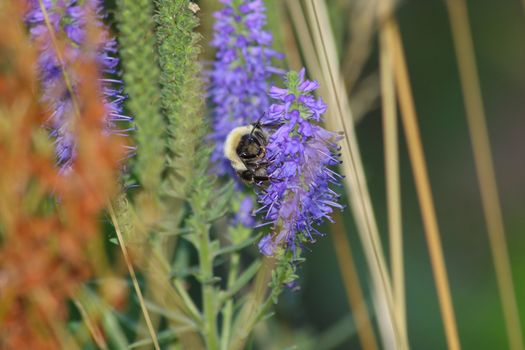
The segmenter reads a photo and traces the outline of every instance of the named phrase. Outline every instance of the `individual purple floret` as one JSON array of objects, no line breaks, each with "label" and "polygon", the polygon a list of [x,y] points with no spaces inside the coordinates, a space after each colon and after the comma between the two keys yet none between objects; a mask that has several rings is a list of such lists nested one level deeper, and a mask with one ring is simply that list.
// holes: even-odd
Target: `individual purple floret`
[{"label": "individual purple floret", "polygon": [[317,99],[310,94],[319,87],[317,82],[304,80],[304,69],[298,73],[293,71],[288,73],[285,79],[286,88],[271,87],[269,94],[276,102],[269,107],[269,112],[263,121],[263,125],[277,128],[269,138],[266,150],[266,158],[269,163],[268,172],[271,180],[267,188],[259,194],[259,202],[263,205],[260,209],[264,214],[264,219],[272,225],[272,233],[263,237],[259,243],[259,249],[263,255],[274,255],[278,246],[295,252],[306,241],[314,242],[316,235],[322,235],[315,227],[325,219],[332,221],[330,216],[334,208],[344,208],[338,202],[339,195],[328,186],[332,183],[338,184],[341,176],[329,168],[340,164],[337,141],[341,138],[340,134],[327,131],[318,124],[327,107],[321,99]]},{"label": "individual purple floret", "polygon": [[254,203],[255,199],[250,196],[245,196],[247,197],[243,198],[239,205],[239,209],[235,213],[233,220],[233,224],[239,224],[247,228],[253,228],[256,223],[255,218],[253,214],[254,207]]},{"label": "individual purple floret", "polygon": [[212,161],[217,167],[216,171],[221,175],[233,175],[234,172],[229,162],[224,158],[223,151],[224,142],[229,132],[237,126],[247,125],[256,121],[267,110],[269,103],[267,94],[269,85],[267,81],[271,74],[282,72],[271,66],[271,59],[280,55],[271,48],[272,38],[271,34],[263,29],[266,23],[265,7],[262,0],[220,0],[225,6],[215,14],[216,22],[214,26],[214,34],[211,45],[217,49],[216,56],[210,76],[209,94],[213,107],[213,131],[210,136],[215,146],[212,156]]},{"label": "individual purple floret", "polygon": [[[39,0],[30,0],[26,19],[29,26],[31,35],[39,49],[38,67],[42,88],[42,99],[52,113],[48,125],[55,142],[57,162],[63,172],[67,172],[70,168],[75,157],[75,137],[72,129],[75,116],[75,103],[70,90],[67,85],[64,72],[67,76],[74,94],[79,83],[76,79],[72,66],[77,60],[81,59],[83,54],[81,46],[85,43],[86,31],[86,14],[89,9],[93,12],[96,26],[100,29],[101,34],[98,40],[97,60],[101,71],[101,76],[108,77],[100,81],[107,111],[107,130],[120,134],[125,133],[131,129],[116,130],[116,123],[121,122],[131,123],[132,118],[122,114],[122,104],[126,97],[123,93],[122,83],[119,79],[109,78],[116,74],[116,69],[118,64],[117,51],[117,44],[114,38],[109,37],[103,23],[102,0],[42,0],[43,11]],[[52,34],[56,37],[64,36],[66,40],[61,41],[66,44],[61,51],[61,63],[52,41]],[[46,23],[46,15],[53,33],[51,33]]]}]

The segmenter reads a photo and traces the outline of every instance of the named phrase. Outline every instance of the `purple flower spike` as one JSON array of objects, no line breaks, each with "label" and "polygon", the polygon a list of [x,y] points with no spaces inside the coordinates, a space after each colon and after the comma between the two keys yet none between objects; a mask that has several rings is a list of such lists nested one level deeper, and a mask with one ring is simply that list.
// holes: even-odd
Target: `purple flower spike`
[{"label": "purple flower spike", "polygon": [[268,171],[271,180],[267,189],[259,194],[259,201],[262,205],[265,221],[272,223],[272,234],[266,235],[259,243],[259,251],[265,255],[274,255],[278,246],[295,252],[306,241],[313,242],[321,233],[314,227],[326,219],[332,222],[331,215],[334,208],[344,209],[338,202],[339,196],[329,187],[331,183],[338,184],[341,176],[329,168],[340,163],[337,143],[341,135],[326,130],[316,123],[320,121],[322,113],[326,112],[326,106],[322,100],[314,98],[311,94],[318,86],[317,82],[304,80],[304,69],[299,72],[289,72],[286,77],[286,89],[271,87],[269,94],[276,102],[269,107],[269,112],[263,121],[264,125],[273,126],[277,129],[270,137],[266,151],[266,157],[270,163]]},{"label": "purple flower spike", "polygon": [[214,35],[211,45],[217,49],[216,56],[210,76],[209,96],[213,105],[213,131],[210,136],[215,146],[212,156],[212,161],[217,167],[216,171],[221,175],[233,175],[234,171],[228,161],[224,158],[223,151],[224,142],[229,132],[237,126],[246,125],[256,122],[266,112],[269,104],[269,99],[267,95],[268,85],[268,78],[275,73],[281,72],[270,65],[272,58],[281,58],[280,54],[271,49],[272,38],[271,34],[263,29],[266,23],[265,7],[263,0],[220,0],[225,5],[221,10],[215,13],[216,22],[214,26]]},{"label": "purple flower spike", "polygon": [[[107,76],[115,76],[118,63],[116,40],[108,36],[103,20],[101,0],[46,0],[42,1],[54,35],[61,33],[65,34],[66,44],[62,51],[63,66],[59,60],[52,42],[52,36],[45,22],[45,17],[38,0],[30,0],[26,20],[30,28],[31,35],[39,50],[38,67],[42,88],[42,99],[52,113],[48,122],[51,136],[55,141],[55,146],[58,164],[65,174],[70,169],[75,157],[75,138],[72,130],[75,113],[73,97],[66,84],[63,72],[67,74],[74,94],[77,87],[81,82],[77,80],[72,67],[75,61],[81,59],[83,54],[81,46],[84,44],[86,35],[86,15],[89,8],[93,11],[96,21],[95,25],[101,30],[101,35],[98,41],[97,59],[102,75]],[[107,114],[106,122],[107,130],[118,134],[125,134],[133,128],[126,128],[122,130],[115,129],[120,122],[131,123],[132,118],[123,114],[122,104],[126,97],[123,93],[121,80],[108,78],[100,80],[101,89],[104,95]]]}]

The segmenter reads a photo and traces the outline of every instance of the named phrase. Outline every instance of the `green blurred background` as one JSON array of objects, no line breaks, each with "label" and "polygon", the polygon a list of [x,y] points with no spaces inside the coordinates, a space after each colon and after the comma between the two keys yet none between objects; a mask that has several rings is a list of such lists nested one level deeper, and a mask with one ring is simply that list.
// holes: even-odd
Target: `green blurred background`
[{"label": "green blurred background", "polygon": [[[448,17],[444,0],[407,0],[399,3],[397,14],[400,23],[438,218],[462,346],[466,349],[503,349],[509,348],[480,199]],[[525,318],[525,258],[525,188],[523,184],[525,177],[525,117],[522,112],[525,108],[525,15],[520,0],[470,0],[468,6],[497,177],[521,318]],[[284,332],[289,337],[287,345],[296,343],[306,327],[310,335],[348,338],[337,349],[360,349],[360,344],[347,319],[349,307],[341,280],[331,238],[327,235],[312,246],[302,270],[301,291],[286,291],[281,299],[275,320],[278,325],[269,326],[268,335]],[[408,331],[411,349],[445,349],[446,345],[428,253],[404,137],[400,126],[401,178]],[[376,215],[383,238],[384,251],[388,252],[381,113],[380,108],[373,108],[357,126],[358,139]],[[366,265],[350,211],[346,209],[344,218],[367,300],[371,304]],[[335,34],[341,44],[347,39],[346,26],[352,15],[344,10],[347,1],[328,1]],[[373,49],[363,75],[378,69],[377,40],[374,36]],[[277,14],[269,8],[270,21]],[[273,348],[284,348],[285,344],[274,344]]]}]

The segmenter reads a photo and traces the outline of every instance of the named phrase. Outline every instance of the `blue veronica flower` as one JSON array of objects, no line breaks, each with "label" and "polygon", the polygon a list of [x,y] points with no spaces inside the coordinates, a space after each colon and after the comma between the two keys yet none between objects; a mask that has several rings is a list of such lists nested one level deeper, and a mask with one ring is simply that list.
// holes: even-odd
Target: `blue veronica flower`
[{"label": "blue veronica flower", "polygon": [[[132,122],[132,118],[123,114],[122,104],[126,97],[123,92],[122,84],[120,80],[112,78],[117,72],[118,61],[116,40],[109,36],[103,23],[102,0],[42,0],[43,5],[46,10],[52,30],[56,34],[63,33],[66,39],[62,54],[63,63],[62,67],[51,40],[51,34],[45,22],[45,17],[38,0],[30,0],[26,20],[30,28],[31,35],[39,49],[38,66],[42,89],[42,99],[51,112],[48,124],[55,142],[57,161],[62,171],[67,172],[70,168],[75,157],[75,138],[72,130],[75,113],[73,99],[64,79],[63,70],[67,73],[74,92],[80,81],[76,80],[74,71],[72,67],[74,63],[82,58],[83,53],[81,48],[85,41],[86,13],[90,8],[94,13],[96,21],[95,25],[100,29],[101,35],[98,39],[98,48],[96,56],[102,75],[106,77],[100,81],[107,113],[106,123],[107,131],[119,134],[125,134],[134,128],[117,129],[117,124]],[[134,151],[131,146],[129,152]]]},{"label": "blue veronica flower", "polygon": [[265,7],[263,0],[220,0],[225,6],[215,14],[214,36],[211,45],[217,49],[212,71],[208,73],[210,80],[209,95],[213,108],[212,116],[213,122],[213,130],[210,136],[215,146],[212,156],[212,161],[217,167],[216,171],[221,175],[233,175],[234,171],[228,161],[224,158],[223,151],[224,142],[229,132],[237,126],[245,125],[255,122],[268,109],[269,99],[267,94],[269,86],[267,80],[274,73],[282,73],[271,65],[272,58],[281,58],[280,54],[270,48],[272,43],[272,35],[263,29],[266,23]]},{"label": "blue veronica flower", "polygon": [[264,219],[272,225],[272,233],[265,236],[259,241],[259,249],[262,254],[273,255],[279,246],[294,251],[306,241],[314,241],[316,236],[322,234],[314,227],[326,220],[333,222],[330,216],[334,208],[344,209],[338,202],[339,195],[330,188],[330,184],[338,184],[342,177],[329,167],[340,164],[337,142],[342,138],[340,134],[328,131],[318,124],[327,108],[326,104],[321,99],[317,99],[310,94],[319,87],[317,82],[304,79],[304,69],[299,72],[289,72],[285,78],[286,88],[272,87],[268,94],[276,101],[269,107],[269,111],[263,120],[263,125],[275,128],[268,141],[266,152],[266,158],[269,163],[268,172],[271,181],[267,188],[259,193],[258,200],[263,206],[258,210],[264,212]]}]

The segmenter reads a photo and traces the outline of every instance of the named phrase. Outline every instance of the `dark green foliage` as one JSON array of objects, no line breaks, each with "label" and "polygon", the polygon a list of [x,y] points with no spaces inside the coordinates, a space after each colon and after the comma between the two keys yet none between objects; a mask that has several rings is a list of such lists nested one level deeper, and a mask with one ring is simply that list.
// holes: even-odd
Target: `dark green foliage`
[{"label": "dark green foliage", "polygon": [[153,5],[150,0],[118,0],[117,22],[120,33],[119,40],[126,90],[129,95],[128,107],[135,118],[135,124],[137,128],[135,135],[135,141],[138,149],[135,162],[134,170],[141,184],[150,191],[156,192],[159,187],[164,166],[165,145],[164,140],[164,123],[159,108],[160,94],[158,84],[160,74],[155,52],[154,37]]}]

